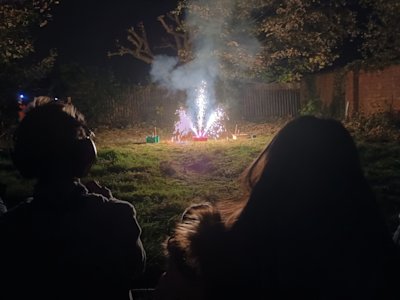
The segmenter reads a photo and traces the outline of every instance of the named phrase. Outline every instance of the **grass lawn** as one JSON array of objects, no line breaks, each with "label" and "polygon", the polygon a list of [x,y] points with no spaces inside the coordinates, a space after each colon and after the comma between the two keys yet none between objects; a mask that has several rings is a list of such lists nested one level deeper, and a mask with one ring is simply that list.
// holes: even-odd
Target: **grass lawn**
[{"label": "grass lawn", "polygon": [[[87,179],[95,179],[112,190],[115,197],[131,202],[135,205],[143,232],[143,240],[148,256],[148,264],[147,273],[144,279],[153,284],[163,268],[162,243],[172,227],[188,204],[203,201],[215,201],[219,199],[236,198],[240,196],[238,177],[243,170],[269,142],[277,130],[276,126],[256,124],[241,130],[250,134],[251,138],[212,140],[205,142],[171,143],[167,133],[159,132],[161,142],[156,144],[145,144],[143,131],[132,129],[106,129],[96,131],[96,142],[99,154],[98,159]],[[362,162],[367,176],[377,194],[378,201],[391,230],[397,225],[397,215],[400,210],[400,144],[395,142],[379,143],[358,142]],[[22,179],[14,169],[9,159],[8,152],[3,150],[0,154],[0,182],[7,185],[6,201],[11,205],[30,195],[33,183]]]}]

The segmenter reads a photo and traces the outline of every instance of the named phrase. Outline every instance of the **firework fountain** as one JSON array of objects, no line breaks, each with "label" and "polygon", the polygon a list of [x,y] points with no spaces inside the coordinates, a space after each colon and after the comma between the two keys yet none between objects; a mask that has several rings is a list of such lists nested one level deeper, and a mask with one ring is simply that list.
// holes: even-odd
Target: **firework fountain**
[{"label": "firework fountain", "polygon": [[213,109],[210,106],[211,93],[208,89],[207,81],[203,80],[199,86],[200,87],[194,89],[194,107],[190,115],[185,108],[181,107],[177,110],[178,121],[175,124],[174,136],[179,140],[183,137],[192,135],[194,141],[207,141],[208,137],[217,138],[221,135],[220,134],[226,131],[223,120],[224,122],[228,117],[222,107],[217,107]]},{"label": "firework fountain", "polygon": [[[237,70],[242,71],[248,68],[250,63],[242,57],[253,57],[259,47],[258,42],[253,42],[254,37],[249,37],[244,29],[245,23],[235,18],[236,0],[191,0],[185,15],[185,23],[190,31],[193,53],[191,61],[182,64],[177,57],[158,55],[154,57],[150,73],[153,81],[172,91],[186,91],[186,107],[180,107],[176,112],[178,118],[173,135],[176,140],[191,138],[196,141],[205,141],[209,138],[219,138],[225,130],[224,123],[228,118],[222,107],[218,106],[215,94],[215,85],[217,80],[221,80],[221,69],[225,69],[220,59],[221,52],[227,57],[236,58],[233,64]],[[243,44],[247,47],[238,47]]]}]

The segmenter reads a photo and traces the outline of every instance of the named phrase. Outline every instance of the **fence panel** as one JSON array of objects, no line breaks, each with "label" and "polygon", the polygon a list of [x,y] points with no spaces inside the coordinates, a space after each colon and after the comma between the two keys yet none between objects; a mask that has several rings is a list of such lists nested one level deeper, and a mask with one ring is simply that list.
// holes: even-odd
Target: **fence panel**
[{"label": "fence panel", "polygon": [[[178,106],[185,103],[185,92],[171,92],[165,89],[154,86],[142,86],[140,87],[133,87],[114,97],[108,101],[105,105],[107,113],[103,121],[112,125],[126,125],[140,122],[173,123]],[[243,119],[254,121],[268,120],[270,118],[290,116],[296,116],[300,108],[300,90],[299,86],[291,84],[284,85],[278,84],[249,84],[244,86],[241,93],[242,102],[240,114]]]},{"label": "fence panel", "polygon": [[185,97],[182,92],[171,92],[165,89],[152,86],[134,86],[109,99],[104,105],[104,115],[100,121],[112,125],[126,125],[144,122],[171,122],[175,115],[175,111],[177,110],[179,103],[184,103]]},{"label": "fence panel", "polygon": [[292,116],[296,116],[300,109],[300,89],[299,85],[293,84],[249,84],[248,86],[244,87],[242,100],[243,106],[243,113],[242,117],[247,120],[265,120],[269,118]]}]

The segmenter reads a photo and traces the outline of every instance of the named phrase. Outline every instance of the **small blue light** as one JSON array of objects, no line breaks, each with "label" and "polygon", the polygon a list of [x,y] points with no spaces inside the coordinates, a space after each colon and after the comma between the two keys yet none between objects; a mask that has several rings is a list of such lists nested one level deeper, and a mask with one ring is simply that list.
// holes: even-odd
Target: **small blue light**
[{"label": "small blue light", "polygon": [[26,97],[22,94],[20,94],[19,97],[20,99],[24,99],[22,98]]}]

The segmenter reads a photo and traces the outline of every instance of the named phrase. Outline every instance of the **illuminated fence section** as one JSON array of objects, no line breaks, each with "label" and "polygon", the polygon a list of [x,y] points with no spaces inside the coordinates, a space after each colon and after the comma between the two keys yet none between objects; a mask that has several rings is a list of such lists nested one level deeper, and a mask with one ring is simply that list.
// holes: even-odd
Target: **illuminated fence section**
[{"label": "illuminated fence section", "polygon": [[173,124],[177,107],[181,103],[185,103],[186,98],[184,92],[171,92],[165,89],[152,86],[133,86],[132,88],[125,90],[107,101],[103,110],[107,112],[101,121],[114,125],[126,125],[144,122],[169,123]]},{"label": "illuminated fence section", "polygon": [[283,85],[279,84],[266,84],[264,85],[250,85],[245,87],[242,92],[242,105],[243,109],[242,114],[242,118],[249,120],[260,120],[277,117],[295,116],[298,115],[300,108],[300,86],[295,84],[287,84]]},{"label": "illuminated fence section", "polygon": [[[152,85],[150,86],[137,86],[124,91],[110,99],[104,105],[102,111],[107,113],[101,115],[101,122],[116,126],[120,125],[122,126],[142,122],[151,122],[158,126],[162,124],[174,124],[176,117],[176,111],[181,105],[186,103],[186,96],[184,92],[174,92]],[[238,117],[251,121],[261,121],[279,117],[295,116],[299,113],[300,105],[300,89],[299,85],[291,84],[244,84],[234,92],[234,101],[240,105],[235,108],[239,110]],[[217,93],[217,98],[223,99],[232,98],[231,94]]]}]

